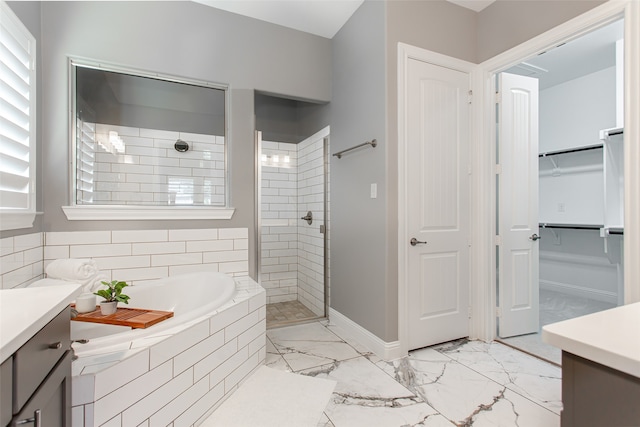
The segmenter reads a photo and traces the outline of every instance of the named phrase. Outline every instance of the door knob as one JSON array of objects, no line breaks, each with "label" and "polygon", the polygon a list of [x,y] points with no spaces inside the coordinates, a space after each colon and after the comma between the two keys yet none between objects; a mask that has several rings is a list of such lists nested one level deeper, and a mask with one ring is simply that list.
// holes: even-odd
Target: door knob
[{"label": "door knob", "polygon": [[532,234],[529,238],[530,240],[535,241],[540,240],[541,238],[541,237],[534,233],[535,234]]},{"label": "door knob", "polygon": [[416,246],[418,244],[427,244],[427,242],[425,241],[419,241],[415,238],[413,238],[410,240],[410,244],[413,246]]}]

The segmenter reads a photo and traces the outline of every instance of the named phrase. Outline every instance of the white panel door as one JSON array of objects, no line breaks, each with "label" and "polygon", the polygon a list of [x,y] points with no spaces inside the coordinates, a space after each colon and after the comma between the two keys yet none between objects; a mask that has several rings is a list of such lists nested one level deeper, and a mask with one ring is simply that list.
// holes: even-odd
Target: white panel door
[{"label": "white panel door", "polygon": [[538,223],[538,80],[533,78],[501,73],[499,82],[500,94],[498,115],[499,119],[499,161],[501,168],[499,183],[499,274],[498,287],[500,314],[498,325],[498,336],[507,337],[537,332],[539,328],[539,277],[538,266],[539,262]]},{"label": "white panel door", "polygon": [[[407,182],[406,222],[409,234],[406,238],[407,251],[408,335],[409,350],[468,336],[469,324],[469,205],[468,141],[469,137],[469,74],[410,58],[407,65],[406,152]],[[411,239],[418,241],[411,244]]]}]

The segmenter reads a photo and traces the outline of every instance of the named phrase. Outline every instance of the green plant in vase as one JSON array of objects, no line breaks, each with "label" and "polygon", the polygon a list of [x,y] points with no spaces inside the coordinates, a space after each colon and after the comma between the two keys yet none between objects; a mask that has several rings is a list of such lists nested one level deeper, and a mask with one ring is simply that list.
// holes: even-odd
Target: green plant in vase
[{"label": "green plant in vase", "polygon": [[118,301],[128,304],[130,297],[122,293],[124,287],[128,286],[126,282],[114,280],[110,282],[101,281],[101,283],[106,286],[106,289],[101,289],[95,292],[94,294],[103,298],[104,300],[100,304],[102,314],[105,315],[116,313]]}]

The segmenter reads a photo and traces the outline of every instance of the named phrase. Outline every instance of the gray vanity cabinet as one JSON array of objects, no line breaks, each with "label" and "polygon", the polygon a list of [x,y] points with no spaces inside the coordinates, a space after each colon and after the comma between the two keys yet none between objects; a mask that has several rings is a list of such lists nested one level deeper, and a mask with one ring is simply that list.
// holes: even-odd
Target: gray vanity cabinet
[{"label": "gray vanity cabinet", "polygon": [[[2,366],[2,391],[1,414],[2,426],[67,427],[71,426],[71,355],[70,346],[70,310],[68,306],[13,354]],[[6,372],[10,372],[11,380],[10,398],[5,394]],[[8,406],[11,401],[9,422],[5,411]],[[5,364],[11,366],[6,369]]]},{"label": "gray vanity cabinet", "polygon": [[640,379],[617,370],[567,352],[562,351],[562,393],[563,409],[561,415],[561,427],[623,427],[640,426]]}]

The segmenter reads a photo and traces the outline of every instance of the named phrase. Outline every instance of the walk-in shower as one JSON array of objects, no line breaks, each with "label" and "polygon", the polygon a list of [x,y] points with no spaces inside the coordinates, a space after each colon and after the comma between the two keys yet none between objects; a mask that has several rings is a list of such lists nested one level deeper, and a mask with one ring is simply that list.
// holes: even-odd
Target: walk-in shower
[{"label": "walk-in shower", "polygon": [[325,129],[297,143],[263,140],[262,132],[256,132],[257,186],[258,222],[257,226],[258,256],[258,282],[267,290],[267,326],[272,327],[327,316],[329,277],[328,271],[329,227],[328,171],[329,129]]}]

